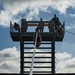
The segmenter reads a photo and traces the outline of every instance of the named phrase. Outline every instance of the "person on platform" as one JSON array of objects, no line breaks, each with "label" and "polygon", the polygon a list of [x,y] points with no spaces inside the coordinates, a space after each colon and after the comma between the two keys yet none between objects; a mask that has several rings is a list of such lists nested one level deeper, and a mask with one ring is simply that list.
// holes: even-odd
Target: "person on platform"
[{"label": "person on platform", "polygon": [[59,28],[61,24],[60,20],[59,19],[56,15],[55,13],[54,16],[52,19],[54,21],[55,25],[55,26],[56,31],[58,27]]},{"label": "person on platform", "polygon": [[27,32],[28,24],[26,20],[27,19],[22,19],[22,26],[21,24],[22,28],[22,32]]},{"label": "person on platform", "polygon": [[43,23],[42,18],[40,18],[40,21],[38,25],[40,32],[43,32],[44,28],[44,21]]},{"label": "person on platform", "polygon": [[20,28],[19,23],[18,25],[15,21],[14,25],[14,29],[17,30],[19,31],[17,32],[20,32]]}]

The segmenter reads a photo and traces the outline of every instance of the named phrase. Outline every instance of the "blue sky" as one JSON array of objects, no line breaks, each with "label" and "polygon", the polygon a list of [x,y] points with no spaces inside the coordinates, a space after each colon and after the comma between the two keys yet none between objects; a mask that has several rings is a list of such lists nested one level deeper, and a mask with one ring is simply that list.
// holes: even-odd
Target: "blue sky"
[{"label": "blue sky", "polygon": [[[10,36],[9,28],[10,24],[10,21],[12,21],[13,25],[15,21],[16,22],[20,24],[21,24],[21,18],[25,18],[29,21],[40,20],[40,17],[44,20],[50,21],[49,20],[54,17],[53,16],[55,13],[59,18],[62,24],[64,20],[65,21],[65,36],[62,42],[56,42],[56,58],[59,62],[57,64],[57,69],[56,67],[57,72],[69,72],[67,71],[71,72],[75,72],[75,67],[73,67],[72,69],[71,67],[69,68],[66,67],[67,63],[63,68],[63,69],[66,68],[64,69],[66,70],[62,71],[62,66],[60,67],[58,66],[64,62],[68,63],[67,62],[69,61],[70,63],[68,64],[69,66],[73,65],[75,66],[75,64],[73,62],[74,60],[75,62],[75,34],[71,34],[67,32],[66,31],[68,31],[74,33],[75,33],[75,0],[56,0],[58,1],[54,0],[0,0],[0,51],[3,51],[1,52],[0,53],[4,52],[5,54],[5,52],[9,54],[11,49],[12,50],[16,50],[15,51],[14,53],[13,51],[13,55],[17,55],[15,54],[18,50],[19,52],[19,42],[13,42]],[[4,62],[0,63],[1,67],[0,65],[0,72],[2,72],[1,68],[2,64],[6,61],[2,61]],[[8,69],[9,70],[3,69],[6,71],[4,72],[12,72],[12,69],[11,71]],[[32,32],[33,28],[28,28],[28,32],[31,29]],[[8,66],[9,66],[6,62],[5,64]],[[59,56],[63,58],[58,58]],[[71,62],[74,64],[70,64]],[[16,58],[19,59],[19,57]],[[34,28],[34,30],[36,29]],[[65,59],[66,57],[66,61]],[[65,69],[67,68],[67,70]],[[48,32],[48,29],[47,30]],[[5,51],[6,50],[8,51]],[[16,64],[16,61],[15,62]]]}]

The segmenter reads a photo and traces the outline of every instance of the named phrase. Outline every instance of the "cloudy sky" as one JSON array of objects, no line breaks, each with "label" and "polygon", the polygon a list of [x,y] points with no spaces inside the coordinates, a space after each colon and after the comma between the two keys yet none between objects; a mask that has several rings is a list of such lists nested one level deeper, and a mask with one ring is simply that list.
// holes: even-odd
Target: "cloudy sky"
[{"label": "cloudy sky", "polygon": [[[19,46],[19,42],[13,42],[10,36],[9,30],[10,25],[10,21],[12,21],[12,23],[17,22],[20,26],[21,22],[21,18],[26,18],[28,21],[33,20],[31,21],[38,20],[38,22],[41,17],[44,20],[50,21],[49,20],[54,17],[52,16],[56,13],[59,18],[62,24],[64,20],[65,22],[65,36],[62,42],[56,42],[56,72],[59,73],[75,73],[75,0],[0,0],[0,73],[19,73],[20,68],[19,70],[20,63],[19,65],[20,58],[19,60],[20,55],[19,53],[20,49]],[[28,32],[29,30],[33,31],[32,29],[28,28]],[[48,31],[48,30],[49,29],[45,30]],[[35,31],[35,28],[34,29]]]}]

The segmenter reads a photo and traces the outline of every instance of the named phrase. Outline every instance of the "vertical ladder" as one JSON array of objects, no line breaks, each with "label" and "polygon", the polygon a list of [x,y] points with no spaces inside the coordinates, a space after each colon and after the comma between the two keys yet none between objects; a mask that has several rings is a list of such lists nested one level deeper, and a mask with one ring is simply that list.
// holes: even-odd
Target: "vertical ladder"
[{"label": "vertical ladder", "polygon": [[[39,47],[39,49],[41,49],[45,50],[43,52],[40,50],[38,53],[38,49],[36,53],[35,51],[35,55],[33,69],[33,74],[55,74],[55,39],[53,35],[53,38],[51,42],[42,42],[41,45],[44,44],[49,45],[49,47]],[[21,59],[20,66],[20,73],[22,74],[26,74],[27,75],[28,74],[29,75],[30,71],[31,65],[32,60],[33,52],[27,51],[28,49],[31,50],[29,49],[34,49],[34,47],[30,47],[24,47],[28,44],[30,46],[31,46],[32,43],[33,45],[34,46],[34,42],[27,42],[23,41],[23,39],[21,36],[20,41],[20,55]],[[46,61],[47,59],[51,61]],[[43,61],[41,60],[44,59]],[[51,48],[50,46],[51,44]],[[45,51],[46,50],[48,51]],[[40,56],[37,56],[38,55]],[[45,56],[46,55],[48,56]],[[40,60],[42,61],[39,61]],[[47,65],[48,64],[50,65]]]}]

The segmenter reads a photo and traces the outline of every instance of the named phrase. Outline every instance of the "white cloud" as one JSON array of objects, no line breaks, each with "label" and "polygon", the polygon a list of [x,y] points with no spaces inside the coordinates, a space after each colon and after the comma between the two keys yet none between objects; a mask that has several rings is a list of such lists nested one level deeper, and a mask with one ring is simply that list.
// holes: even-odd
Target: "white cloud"
[{"label": "white cloud", "polygon": [[70,14],[71,17],[75,17],[75,14]]},{"label": "white cloud", "polygon": [[56,53],[56,58],[58,61],[65,60],[71,58],[71,54],[69,54],[66,52],[62,53]]},{"label": "white cloud", "polygon": [[[75,73],[75,62],[74,64],[75,60],[75,56],[74,58],[70,58],[65,60],[58,61],[58,63],[56,65],[56,72],[59,73]],[[63,57],[64,57],[64,56],[63,55]]]},{"label": "white cloud", "polygon": [[[11,0],[7,0],[5,1],[6,0],[1,0],[0,2],[2,3],[1,6],[2,4],[4,9],[0,11],[0,25],[7,26],[9,26],[9,23],[11,19],[14,23],[14,21],[19,22],[20,19],[23,18],[27,18],[27,20],[31,20],[35,17],[37,19],[39,19],[39,16],[37,16],[41,13],[39,13],[40,11],[48,13],[49,13],[52,11],[48,8],[51,8],[55,10],[60,12],[61,14],[65,14],[68,7],[69,8],[70,7],[75,8],[75,3],[74,5],[75,1],[75,0],[60,0],[62,1],[58,0],[57,1],[55,0],[18,0],[20,1],[16,0],[13,0],[9,1]],[[20,15],[25,14],[23,17]],[[13,17],[15,16],[18,16],[18,18]]]},{"label": "white cloud", "polygon": [[[12,48],[7,48],[0,51],[0,73],[19,73],[20,71],[20,51],[19,51],[14,47]],[[66,53],[68,52],[65,52],[61,53],[56,53],[56,62],[57,60],[56,65],[56,73],[75,73],[75,57],[72,57],[72,54]],[[45,66],[47,65],[48,67],[50,64],[51,63],[47,64],[34,64],[35,66],[39,66],[37,65],[42,66],[40,65]],[[51,60],[49,59],[44,60],[46,59],[45,58],[40,60],[39,58],[38,61],[49,61]],[[48,56],[50,55],[42,54],[40,55],[42,56],[46,56],[44,57]],[[51,70],[49,69],[39,69],[42,70]],[[24,64],[29,66],[32,64]],[[38,53],[36,56],[40,56]],[[36,50],[38,52],[41,50]],[[31,69],[27,69],[25,70],[29,70]],[[29,50],[32,51],[34,50]],[[25,55],[28,56],[30,55]],[[32,56],[31,54],[30,56]],[[26,60],[28,60],[27,58]],[[29,61],[31,61],[30,59]],[[34,70],[36,70],[35,68]],[[39,70],[38,68],[37,70]]]},{"label": "white cloud", "polygon": [[19,65],[20,60],[19,57],[20,59],[20,54],[19,53],[21,52],[17,51],[18,50],[14,47],[12,48],[7,48],[0,51],[0,73],[3,73],[1,72],[6,73],[19,73],[20,68],[19,70],[20,64]]}]

